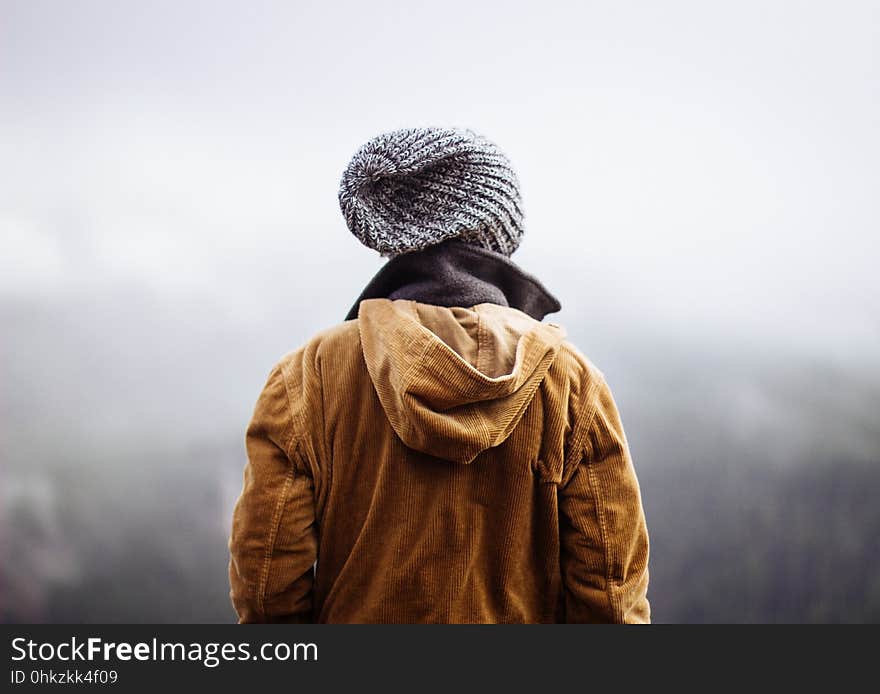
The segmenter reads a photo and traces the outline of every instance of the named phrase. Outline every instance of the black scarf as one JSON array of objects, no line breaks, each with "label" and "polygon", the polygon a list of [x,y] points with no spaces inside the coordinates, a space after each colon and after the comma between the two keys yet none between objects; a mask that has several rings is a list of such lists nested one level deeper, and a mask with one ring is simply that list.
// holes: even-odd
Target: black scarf
[{"label": "black scarf", "polygon": [[434,305],[469,307],[482,303],[492,303],[515,308],[538,320],[561,309],[559,301],[534,277],[524,271],[502,254],[454,239],[421,250],[400,255],[389,260],[370,281],[349,311],[346,320],[357,318],[360,301],[373,298],[406,299]]}]

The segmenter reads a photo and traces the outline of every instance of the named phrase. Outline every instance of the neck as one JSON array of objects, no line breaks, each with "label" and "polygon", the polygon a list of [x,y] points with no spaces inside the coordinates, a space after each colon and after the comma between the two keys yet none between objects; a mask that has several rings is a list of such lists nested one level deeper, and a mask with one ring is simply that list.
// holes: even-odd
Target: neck
[{"label": "neck", "polygon": [[541,321],[547,314],[559,311],[561,307],[557,299],[535,278],[524,271],[502,254],[457,240],[450,240],[421,250],[396,256],[383,266],[362,292],[346,316],[346,321],[357,317],[359,305],[362,300],[374,298],[405,299],[447,307],[455,306],[468,307],[483,303],[491,303],[515,308]]}]

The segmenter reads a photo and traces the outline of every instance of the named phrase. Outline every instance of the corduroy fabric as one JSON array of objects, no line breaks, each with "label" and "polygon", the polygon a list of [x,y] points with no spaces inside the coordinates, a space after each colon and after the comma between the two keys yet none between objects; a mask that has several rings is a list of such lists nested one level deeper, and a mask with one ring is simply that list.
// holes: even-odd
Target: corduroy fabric
[{"label": "corduroy fabric", "polygon": [[358,318],[321,333],[275,365],[260,396],[247,432],[248,462],[232,528],[230,574],[232,600],[241,622],[335,622],[450,623],[647,622],[651,618],[647,594],[648,539],[638,484],[618,412],[603,374],[567,340],[558,325],[542,323],[513,308],[488,304],[452,309],[406,300],[373,299],[362,302]]}]

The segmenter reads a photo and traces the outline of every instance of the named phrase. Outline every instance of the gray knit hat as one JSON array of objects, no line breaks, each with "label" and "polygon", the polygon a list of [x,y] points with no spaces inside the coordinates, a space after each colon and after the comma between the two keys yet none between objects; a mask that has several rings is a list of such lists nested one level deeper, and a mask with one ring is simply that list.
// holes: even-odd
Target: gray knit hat
[{"label": "gray knit hat", "polygon": [[453,237],[509,256],[518,247],[523,231],[523,214],[517,177],[507,157],[491,142],[470,130],[437,128],[412,128],[381,134],[359,149],[346,168],[339,188],[339,202],[349,229],[362,243],[386,256],[393,256],[431,246]]}]

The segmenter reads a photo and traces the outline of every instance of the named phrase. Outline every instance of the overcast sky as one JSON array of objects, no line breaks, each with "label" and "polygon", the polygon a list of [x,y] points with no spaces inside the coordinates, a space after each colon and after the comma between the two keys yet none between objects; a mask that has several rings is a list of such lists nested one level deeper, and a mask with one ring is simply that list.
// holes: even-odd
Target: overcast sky
[{"label": "overcast sky", "polygon": [[372,135],[395,128],[430,124],[470,127],[490,137],[508,153],[520,174],[527,216],[526,240],[514,259],[541,277],[563,300],[562,322],[590,317],[724,335],[767,336],[840,352],[875,352],[880,342],[880,282],[877,277],[880,175],[880,4],[873,2],[434,2],[58,2],[0,0],[0,295],[13,302],[58,301],[133,288],[171,306],[208,305],[241,324],[302,310],[308,330],[337,321],[381,261],[347,234],[336,200],[337,181],[351,153]]}]

